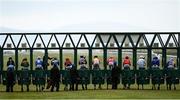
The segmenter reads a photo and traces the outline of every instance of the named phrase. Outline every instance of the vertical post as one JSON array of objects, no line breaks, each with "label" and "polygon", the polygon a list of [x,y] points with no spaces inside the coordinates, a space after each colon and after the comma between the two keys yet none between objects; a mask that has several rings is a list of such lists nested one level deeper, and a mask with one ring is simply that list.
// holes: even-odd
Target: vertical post
[{"label": "vertical post", "polygon": [[180,49],[180,34],[178,34],[178,45],[177,54],[178,52],[177,57],[178,58],[177,61],[178,59],[177,64],[177,68],[180,68],[180,51],[179,53]]},{"label": "vertical post", "polygon": [[137,59],[137,52],[136,48],[133,48],[133,67],[134,65],[133,70],[136,70],[137,68],[137,63],[136,65]]},{"label": "vertical post", "polygon": [[48,50],[49,49],[45,48],[45,53],[43,59],[43,61],[45,65],[44,66],[45,70],[48,70],[48,59],[49,61],[48,57],[49,59]]},{"label": "vertical post", "polygon": [[90,46],[89,51],[89,69],[92,70],[92,48]]},{"label": "vertical post", "polygon": [[176,64],[178,69],[179,69],[180,63],[180,52],[179,53],[178,51],[180,51],[180,48],[179,46],[176,50],[177,50],[177,59],[177,64]]},{"label": "vertical post", "polygon": [[33,50],[34,49],[30,48],[30,69],[32,72],[33,68]]},{"label": "vertical post", "polygon": [[0,69],[2,73],[3,69],[4,63],[3,61],[3,57],[4,59],[3,54],[3,49],[4,48],[0,47],[0,57],[1,55],[0,60]]},{"label": "vertical post", "polygon": [[76,67],[77,70],[77,48],[74,48],[74,64]]},{"label": "vertical post", "polygon": [[15,69],[17,72],[18,68],[18,48],[15,48]]},{"label": "vertical post", "polygon": [[162,50],[162,67],[163,69],[166,65],[166,49],[164,47]]},{"label": "vertical post", "polygon": [[[3,57],[4,59],[3,53],[3,49],[0,45],[0,57],[1,55],[0,60],[0,74],[1,75],[2,75],[3,71],[3,64],[4,66],[3,61]],[[2,80],[0,75],[0,78],[0,82],[1,84]]]},{"label": "vertical post", "polygon": [[63,68],[63,52],[62,48],[59,49],[59,53],[60,65],[60,70],[64,69]]},{"label": "vertical post", "polygon": [[103,52],[104,64],[104,69],[107,70],[107,47],[104,47]]},{"label": "vertical post", "polygon": [[151,51],[152,53],[152,48],[148,48],[148,52],[147,63],[147,68],[150,68],[151,66],[152,56]]},{"label": "vertical post", "polygon": [[118,65],[120,68],[120,72],[122,69],[122,49],[120,48],[118,48]]}]

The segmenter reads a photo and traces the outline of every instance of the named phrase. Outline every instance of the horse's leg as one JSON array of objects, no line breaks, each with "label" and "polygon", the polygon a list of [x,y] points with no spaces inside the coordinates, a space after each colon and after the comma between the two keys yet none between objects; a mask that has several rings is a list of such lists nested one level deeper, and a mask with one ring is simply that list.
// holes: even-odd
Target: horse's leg
[{"label": "horse's leg", "polygon": [[8,83],[6,85],[6,92],[9,92],[10,89],[8,88],[10,87]]},{"label": "horse's leg", "polygon": [[82,82],[82,88],[84,91],[84,84]]},{"label": "horse's leg", "polygon": [[101,84],[99,84],[99,89],[103,89],[101,87]]},{"label": "horse's leg", "polygon": [[[53,84],[51,86],[51,92],[53,92],[55,86],[55,82],[53,82]],[[56,88],[57,90],[57,87]]]},{"label": "horse's leg", "polygon": [[171,90],[171,86],[172,84],[170,82],[169,86],[169,90]]},{"label": "horse's leg", "polygon": [[23,84],[21,84],[21,90],[23,93]]},{"label": "horse's leg", "polygon": [[160,82],[158,85],[158,90],[160,90]]},{"label": "horse's leg", "polygon": [[174,82],[174,90],[176,90],[176,86]]},{"label": "horse's leg", "polygon": [[67,86],[65,83],[64,92],[66,90],[66,86]]},{"label": "horse's leg", "polygon": [[10,85],[11,92],[13,92],[13,84]]},{"label": "horse's leg", "polygon": [[41,85],[41,89],[43,92],[45,85],[45,84]]},{"label": "horse's leg", "polygon": [[85,88],[87,91],[87,84],[85,84]]},{"label": "horse's leg", "polygon": [[77,92],[78,88],[78,82],[76,82],[75,85],[76,85],[75,89]]},{"label": "horse's leg", "polygon": [[96,84],[94,84],[94,90],[96,90]]},{"label": "horse's leg", "polygon": [[57,81],[56,84],[56,90],[58,93],[60,86],[59,81]]},{"label": "horse's leg", "polygon": [[42,87],[40,83],[39,85],[39,91],[41,91],[41,87]]},{"label": "horse's leg", "polygon": [[144,89],[143,83],[142,85],[142,89]]},{"label": "horse's leg", "polygon": [[38,85],[36,83],[36,90],[38,93]]},{"label": "horse's leg", "polygon": [[25,85],[27,86],[27,92],[29,92],[29,84]]},{"label": "horse's leg", "polygon": [[154,82],[153,78],[153,76],[151,80],[152,82],[152,89],[153,91],[154,87],[153,80]]}]

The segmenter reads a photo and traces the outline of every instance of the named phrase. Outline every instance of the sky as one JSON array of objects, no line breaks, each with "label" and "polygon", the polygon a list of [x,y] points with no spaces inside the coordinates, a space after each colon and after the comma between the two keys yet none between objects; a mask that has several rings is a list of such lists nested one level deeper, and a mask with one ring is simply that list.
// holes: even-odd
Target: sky
[{"label": "sky", "polygon": [[180,0],[0,0],[0,32],[163,32],[180,32]]}]

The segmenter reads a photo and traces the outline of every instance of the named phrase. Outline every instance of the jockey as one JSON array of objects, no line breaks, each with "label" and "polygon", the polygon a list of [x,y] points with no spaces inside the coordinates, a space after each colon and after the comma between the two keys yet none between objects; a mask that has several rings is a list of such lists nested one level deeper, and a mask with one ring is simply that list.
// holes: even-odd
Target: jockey
[{"label": "jockey", "polygon": [[144,56],[140,56],[139,61],[138,59],[137,64],[140,70],[141,69],[145,69],[145,63],[146,65],[145,58]]},{"label": "jockey", "polygon": [[101,69],[99,67],[100,61],[98,57],[99,56],[94,56],[93,63],[94,68],[92,69]]},{"label": "jockey", "polygon": [[23,70],[28,70],[29,68],[29,61],[28,63],[27,58],[24,58],[21,63],[22,69]]},{"label": "jockey", "polygon": [[87,62],[86,57],[82,56],[80,56],[79,64],[81,69],[83,68],[87,68],[86,67]]},{"label": "jockey", "polygon": [[123,62],[124,69],[130,69],[131,63],[129,57],[130,56],[126,56]]},{"label": "jockey", "polygon": [[7,66],[8,70],[14,70],[15,64],[12,58],[13,57],[9,57],[9,59],[7,63]]},{"label": "jockey", "polygon": [[58,67],[59,69],[59,60],[56,58],[55,58],[51,61],[51,65],[54,67]]},{"label": "jockey", "polygon": [[153,56],[153,59],[151,63],[152,64],[152,68],[159,68],[160,64],[160,61],[156,55],[154,58]]},{"label": "jockey", "polygon": [[72,67],[72,63],[69,58],[66,58],[66,60],[64,64],[65,66],[66,71],[67,69],[71,69]]},{"label": "jockey", "polygon": [[39,57],[41,56],[38,56],[36,62],[35,61],[36,69],[43,69],[43,65],[42,67],[43,63],[43,62],[41,58]]},{"label": "jockey", "polygon": [[109,69],[112,69],[114,67],[114,63],[116,63],[115,59],[112,57],[110,57],[107,61],[108,66],[109,64]]},{"label": "jockey", "polygon": [[173,57],[171,57],[167,63],[167,68],[170,69],[174,69],[175,67],[175,63]]}]

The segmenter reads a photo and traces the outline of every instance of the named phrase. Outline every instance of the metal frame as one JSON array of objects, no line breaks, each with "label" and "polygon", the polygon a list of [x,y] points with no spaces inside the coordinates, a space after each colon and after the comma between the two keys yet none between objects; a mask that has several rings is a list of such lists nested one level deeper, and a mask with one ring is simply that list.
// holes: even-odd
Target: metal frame
[{"label": "metal frame", "polygon": [[[137,55],[137,49],[146,49],[148,52],[147,56],[148,54],[147,64],[150,65],[151,61],[151,55],[152,49],[161,49],[162,51],[162,59],[163,67],[166,63],[166,49],[173,49],[177,50],[177,65],[179,68],[180,64],[180,32],[123,32],[125,33],[119,32],[109,32],[104,33],[100,32],[84,32],[82,33],[79,32],[75,33],[0,33],[0,38],[2,35],[6,36],[2,46],[0,46],[0,67],[2,72],[4,64],[3,61],[3,51],[6,50],[15,50],[15,54],[16,70],[18,69],[18,50],[30,50],[30,69],[33,70],[33,50],[45,50],[45,54],[49,50],[55,50],[53,49],[59,50],[60,67],[62,70],[63,62],[63,50],[67,49],[68,50],[74,50],[74,64],[77,65],[77,50],[81,49],[85,49],[89,51],[89,68],[92,69],[92,50],[97,49],[102,49],[103,51],[104,63],[104,67],[106,71],[107,51],[109,49],[114,49],[118,50],[118,61],[119,67],[122,67],[121,62],[122,64],[122,49],[132,49],[133,51],[133,63],[134,69],[136,69]],[[40,48],[34,48],[35,44],[38,37],[40,37],[41,40],[44,47]],[[12,48],[4,48],[7,40],[9,36],[11,40],[14,47]],[[48,47],[53,37],[53,35],[57,43],[58,47],[51,48]],[[29,47],[23,48],[19,48],[21,41],[24,36],[26,41]],[[66,48],[68,47],[63,47],[68,36],[69,36],[71,42],[73,46],[73,47]],[[47,46],[46,46],[42,37],[42,35],[51,35],[49,40]],[[78,47],[82,38],[83,36],[88,46],[86,47]],[[56,35],[66,35],[64,40],[63,41],[62,45],[61,46]],[[75,45],[71,36],[72,35],[80,35],[80,37],[77,43],[77,45]],[[95,35],[95,37],[91,45],[88,41],[87,33],[88,34]],[[109,35],[109,37],[106,45],[104,45],[101,35]],[[133,47],[122,47],[125,42],[126,38],[128,38],[132,46]],[[102,45],[102,47],[93,47],[94,44],[96,40],[96,38],[99,38],[100,42]],[[16,35],[20,35],[20,38],[18,43],[16,46],[15,43],[12,37]],[[117,47],[107,47],[110,42],[111,38],[113,38]],[[161,47],[153,47],[154,42],[157,37],[161,45]],[[175,44],[175,47],[168,47],[168,44],[172,36],[173,39]],[[121,45],[119,45],[118,39],[115,35],[123,35],[124,37],[122,41]],[[167,34],[168,36],[166,43],[163,43],[162,37],[159,35],[164,35],[162,34]],[[138,47],[141,38],[142,38],[146,45],[146,47]],[[146,34],[150,34],[154,36],[151,43],[149,43]],[[29,41],[27,37],[29,35],[34,35],[36,36],[34,41]],[[137,35],[139,36],[137,42],[133,41],[133,39],[132,35]],[[32,46],[31,47],[30,42],[34,42]],[[177,39],[175,35],[179,35]]]}]

